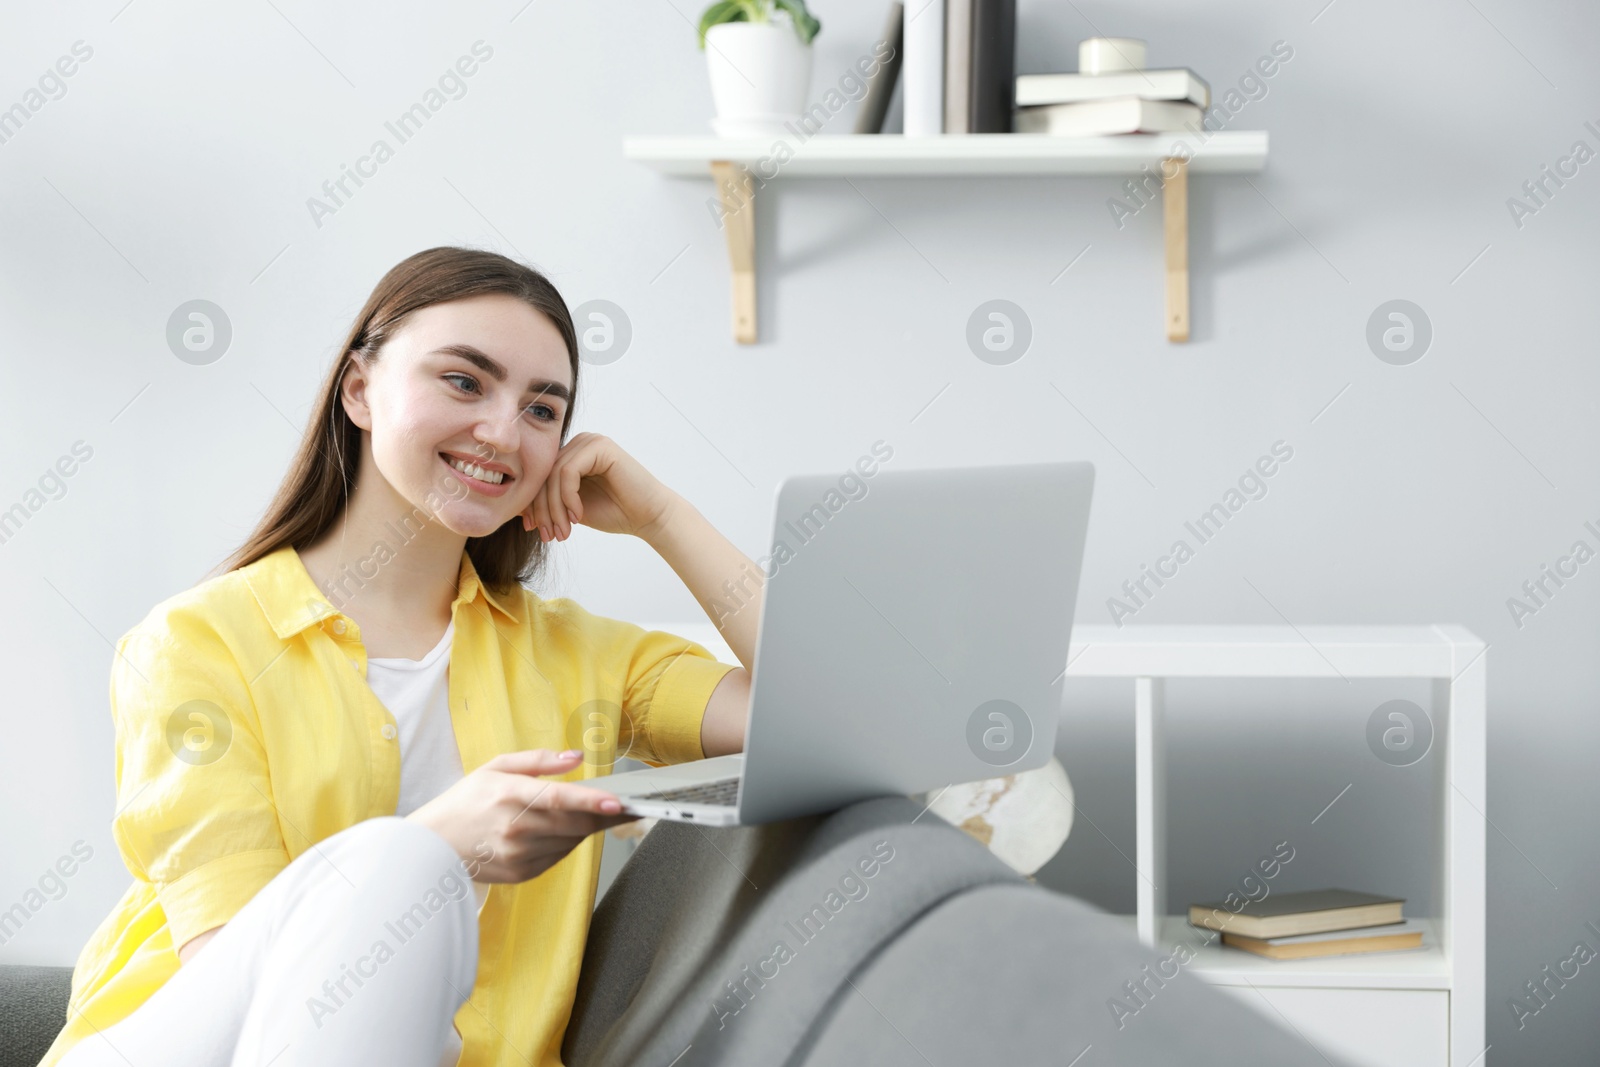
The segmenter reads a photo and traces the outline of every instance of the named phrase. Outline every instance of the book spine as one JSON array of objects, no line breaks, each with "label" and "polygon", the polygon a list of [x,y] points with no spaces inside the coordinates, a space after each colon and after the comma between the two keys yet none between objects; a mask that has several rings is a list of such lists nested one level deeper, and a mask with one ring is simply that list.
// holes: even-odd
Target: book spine
[{"label": "book spine", "polygon": [[867,92],[858,111],[854,133],[859,134],[877,134],[881,133],[900,70],[903,55],[904,5],[898,0],[890,4],[889,13],[880,42],[887,47],[875,51],[881,56],[879,68],[869,81]]},{"label": "book spine", "polygon": [[943,123],[943,132],[947,134],[964,134],[969,132],[973,72],[972,59],[974,21],[974,6],[982,0],[946,0],[945,51],[945,89]]},{"label": "book spine", "polygon": [[968,129],[974,133],[1011,133],[1015,101],[1015,42],[1016,0],[973,0],[971,44],[971,84]]},{"label": "book spine", "polygon": [[907,137],[939,135],[943,127],[944,30],[945,26],[944,0],[911,0],[905,19],[905,57],[903,68],[904,132]]}]

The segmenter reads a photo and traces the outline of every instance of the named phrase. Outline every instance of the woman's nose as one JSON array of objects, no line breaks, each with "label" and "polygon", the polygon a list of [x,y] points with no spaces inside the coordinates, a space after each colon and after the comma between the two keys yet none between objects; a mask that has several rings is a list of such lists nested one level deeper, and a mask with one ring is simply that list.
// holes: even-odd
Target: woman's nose
[{"label": "woman's nose", "polygon": [[[484,418],[479,424],[475,431],[476,438],[499,455],[515,453],[518,448],[520,431],[517,420],[519,412],[513,412],[508,415],[503,413],[497,416]],[[493,455],[482,458],[494,459]]]}]

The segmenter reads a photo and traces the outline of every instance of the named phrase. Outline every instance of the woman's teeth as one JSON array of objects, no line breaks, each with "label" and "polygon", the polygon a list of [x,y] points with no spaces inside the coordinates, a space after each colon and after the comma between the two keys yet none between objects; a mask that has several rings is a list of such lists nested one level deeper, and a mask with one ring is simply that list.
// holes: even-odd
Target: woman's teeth
[{"label": "woman's teeth", "polygon": [[448,462],[453,468],[479,480],[494,484],[500,484],[505,477],[504,473],[488,471],[474,464],[451,457],[446,457]]}]

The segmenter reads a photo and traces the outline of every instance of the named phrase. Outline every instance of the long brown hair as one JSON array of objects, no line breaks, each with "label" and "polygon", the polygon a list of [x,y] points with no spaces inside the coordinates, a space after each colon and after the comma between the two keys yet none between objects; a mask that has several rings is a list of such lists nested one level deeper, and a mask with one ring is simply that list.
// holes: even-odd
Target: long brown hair
[{"label": "long brown hair", "polygon": [[[577,398],[580,359],[574,326],[565,302],[551,282],[540,272],[494,252],[444,245],[416,253],[391,268],[377,284],[353,324],[323,384],[320,402],[277,494],[248,540],[221,567],[224,572],[244,567],[287,545],[302,550],[323,535],[344,511],[358,468],[362,430],[352,422],[340,399],[340,384],[349,360],[359,360],[365,368],[375,365],[382,347],[412,313],[424,307],[483,294],[502,293],[515,296],[546,316],[558,329],[567,348],[573,381],[572,403],[567,404],[559,439],[565,444]],[[494,592],[507,591],[537,575],[545,560],[545,548],[536,531],[524,531],[520,522],[512,519],[487,536],[467,538],[466,550],[482,581]]]}]

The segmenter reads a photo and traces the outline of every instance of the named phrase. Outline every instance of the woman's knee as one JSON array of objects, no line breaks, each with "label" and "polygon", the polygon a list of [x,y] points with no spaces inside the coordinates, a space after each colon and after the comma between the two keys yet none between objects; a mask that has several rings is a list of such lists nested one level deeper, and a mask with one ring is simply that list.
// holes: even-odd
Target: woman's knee
[{"label": "woman's knee", "polygon": [[457,859],[454,849],[441,835],[421,823],[395,815],[371,818],[355,824],[343,831],[341,836],[348,836],[357,847],[370,849],[386,856],[413,858],[424,861]]},{"label": "woman's knee", "polygon": [[468,897],[473,896],[464,865],[455,851],[439,834],[423,825],[397,816],[380,816],[355,824],[338,834],[340,851],[358,857],[363,868],[381,872],[382,880],[393,886],[411,889],[439,888],[452,898],[463,892]]},{"label": "woman's knee", "polygon": [[382,816],[363,821],[342,832],[341,852],[354,857],[368,888],[362,891],[368,906],[406,933],[432,923],[434,915],[450,914],[450,921],[472,944],[475,955],[477,928],[477,899],[465,865],[445,839],[426,826],[397,816]]}]

